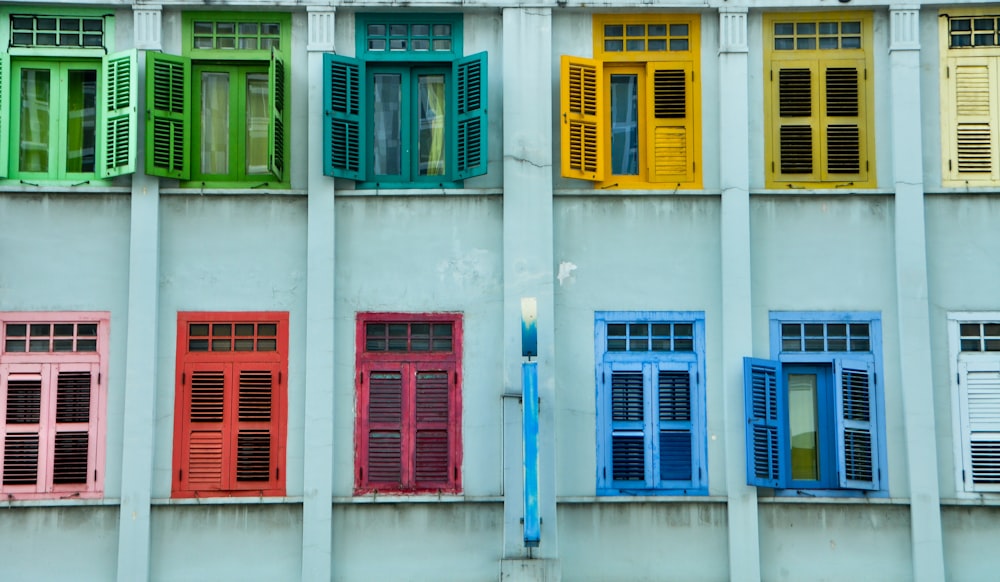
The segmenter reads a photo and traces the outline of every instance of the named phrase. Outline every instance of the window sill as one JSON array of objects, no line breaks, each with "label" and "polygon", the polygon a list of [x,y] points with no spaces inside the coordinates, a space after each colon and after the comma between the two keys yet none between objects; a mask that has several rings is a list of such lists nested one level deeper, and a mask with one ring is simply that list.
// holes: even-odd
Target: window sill
[{"label": "window sill", "polygon": [[397,188],[375,189],[335,189],[335,195],[339,197],[386,197],[391,196],[395,197],[416,196],[429,197],[452,196],[491,196],[502,195],[503,190],[499,188],[471,189],[465,188],[436,188]]},{"label": "window sill", "polygon": [[240,505],[301,504],[303,501],[302,497],[294,496],[287,497],[210,497],[188,498],[155,498],[150,500],[150,505],[154,506],[213,505]]},{"label": "window sill", "polygon": [[618,495],[576,496],[565,496],[557,498],[557,504],[588,504],[611,503],[727,503],[729,499],[725,496],[711,495],[696,495],[692,494],[684,495],[660,494],[649,495],[637,494],[620,494]]},{"label": "window sill", "polygon": [[722,194],[721,190],[708,190],[704,189],[690,190],[674,190],[670,188],[652,189],[623,189],[591,188],[555,189],[552,193],[556,196],[600,197],[649,196],[663,197],[668,196],[691,196],[718,197]]},{"label": "window sill", "polygon": [[501,503],[505,500],[503,496],[472,496],[449,494],[436,495],[432,494],[407,495],[385,494],[375,495],[371,493],[361,496],[353,496],[349,497],[339,496],[333,498],[333,504],[338,505],[369,504],[413,504],[436,503]]},{"label": "window sill", "polygon": [[70,183],[60,184],[42,184],[38,185],[9,181],[0,180],[0,193],[47,194],[131,194],[133,188],[118,186],[80,185],[74,185]]},{"label": "window sill", "polygon": [[969,507],[983,506],[992,507],[1000,507],[1000,493],[974,493],[965,492],[957,494],[962,497],[952,498],[943,498],[939,501],[942,506]]},{"label": "window sill", "polygon": [[112,506],[116,507],[120,505],[120,500],[116,498],[87,499],[75,498],[55,498],[51,499],[28,499],[0,501],[0,509],[40,507],[69,507],[92,506]]},{"label": "window sill", "polygon": [[950,195],[977,194],[987,195],[1000,193],[1000,180],[996,184],[992,185],[962,186],[952,187],[946,186],[935,188],[924,188],[925,195]]},{"label": "window sill", "polygon": [[[854,495],[853,492],[839,491],[817,491],[815,496],[790,496],[786,494],[773,496],[758,496],[758,502],[763,503],[771,503],[780,504],[784,503],[793,504],[799,503],[804,504],[835,504],[854,505],[861,504],[884,505],[910,505],[910,498],[897,498],[889,497],[883,492],[874,492],[883,495],[878,497],[872,496]],[[844,495],[846,493],[852,493],[850,496]]]},{"label": "window sill", "polygon": [[775,189],[751,189],[750,194],[758,196],[806,195],[813,196],[852,196],[861,195],[892,196],[896,193],[894,189],[880,188],[854,188],[850,186],[845,186],[841,188],[814,188],[810,187]]},{"label": "window sill", "polygon": [[164,188],[160,189],[160,195],[229,195],[252,196],[270,195],[283,196],[307,196],[308,190],[289,189],[247,188],[234,188],[192,187],[190,188]]}]

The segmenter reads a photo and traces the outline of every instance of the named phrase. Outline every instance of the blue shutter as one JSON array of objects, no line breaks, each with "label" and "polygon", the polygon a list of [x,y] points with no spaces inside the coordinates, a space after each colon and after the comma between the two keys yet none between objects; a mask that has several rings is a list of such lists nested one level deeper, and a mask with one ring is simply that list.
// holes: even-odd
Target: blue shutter
[{"label": "blue shutter", "polygon": [[647,389],[646,375],[641,364],[613,364],[606,380],[607,384],[606,398],[610,399],[611,432],[610,441],[610,453],[611,459],[608,478],[614,487],[629,488],[642,488],[647,486],[647,468],[650,464],[647,460],[646,431]]},{"label": "blue shutter", "polygon": [[657,430],[656,439],[653,443],[655,457],[658,461],[659,469],[657,477],[661,481],[660,486],[673,486],[664,482],[677,482],[676,487],[690,487],[693,476],[693,431],[692,418],[695,378],[695,364],[670,364],[662,363],[658,367],[654,385],[655,391],[656,416],[654,420]]},{"label": "blue shutter", "polygon": [[488,161],[487,142],[488,127],[487,114],[487,90],[488,86],[487,53],[481,52],[455,61],[453,65],[453,75],[457,89],[453,93],[455,101],[453,120],[452,157],[455,161],[455,170],[454,179],[459,180],[486,174]]},{"label": "blue shutter", "polygon": [[874,490],[879,488],[878,432],[877,428],[874,365],[871,361],[842,359],[836,361],[836,378],[835,409],[839,483],[842,488]]},{"label": "blue shutter", "polygon": [[6,177],[10,162],[8,158],[9,154],[9,140],[10,130],[9,125],[11,117],[11,113],[9,108],[10,92],[11,83],[9,78],[11,74],[10,60],[9,55],[5,52],[0,52],[0,178]]},{"label": "blue shutter", "polygon": [[751,358],[744,358],[747,467],[747,485],[776,488],[785,487],[788,463],[783,445],[787,440],[787,427],[786,394],[781,385],[781,364],[777,361]]},{"label": "blue shutter", "polygon": [[268,129],[269,144],[268,169],[279,182],[283,179],[285,160],[285,140],[284,117],[286,108],[285,89],[285,65],[281,53],[272,48],[269,70],[269,99],[271,110]]},{"label": "blue shutter", "polygon": [[365,80],[365,61],[327,53],[324,56],[324,131],[324,175],[361,181],[366,178],[366,143],[364,86]]},{"label": "blue shutter", "polygon": [[100,110],[101,128],[97,143],[99,149],[98,160],[98,172],[102,179],[135,172],[136,158],[138,80],[137,49],[126,51],[104,56],[102,62],[102,73],[104,82],[100,95]]}]

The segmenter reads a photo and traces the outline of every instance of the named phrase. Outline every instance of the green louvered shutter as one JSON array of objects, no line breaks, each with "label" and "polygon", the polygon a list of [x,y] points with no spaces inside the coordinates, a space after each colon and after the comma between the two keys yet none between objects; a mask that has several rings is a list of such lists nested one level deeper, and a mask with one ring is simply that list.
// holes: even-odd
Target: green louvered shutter
[{"label": "green louvered shutter", "polygon": [[138,82],[137,50],[133,49],[103,57],[102,66],[104,85],[100,95],[101,119],[101,133],[99,140],[98,170],[102,179],[135,172],[137,118]]},{"label": "green louvered shutter", "polygon": [[153,52],[147,52],[146,81],[147,122],[146,131],[146,171],[148,175],[185,180],[190,178],[191,105],[190,100],[191,78],[191,64],[188,58]]},{"label": "green louvered shutter", "polygon": [[326,53],[324,57],[324,135],[323,139],[324,155],[324,175],[362,181],[366,179],[366,145],[364,89],[365,66],[362,60]]},{"label": "green louvered shutter", "polygon": [[10,112],[9,102],[11,85],[9,81],[10,73],[10,59],[7,53],[0,52],[0,178],[6,177],[9,164],[9,134]]},{"label": "green louvered shutter", "polygon": [[284,114],[286,105],[285,96],[285,66],[282,56],[277,50],[272,48],[269,72],[269,101],[271,108],[271,114],[269,122],[269,170],[279,181],[283,180],[285,160],[285,143]]},{"label": "green louvered shutter", "polygon": [[453,124],[452,129],[455,166],[454,179],[464,179],[485,174],[487,170],[488,158],[487,146],[488,142],[487,99],[488,78],[487,61],[487,52],[481,52],[455,61],[453,67],[456,89],[453,94],[455,101],[451,118]]}]

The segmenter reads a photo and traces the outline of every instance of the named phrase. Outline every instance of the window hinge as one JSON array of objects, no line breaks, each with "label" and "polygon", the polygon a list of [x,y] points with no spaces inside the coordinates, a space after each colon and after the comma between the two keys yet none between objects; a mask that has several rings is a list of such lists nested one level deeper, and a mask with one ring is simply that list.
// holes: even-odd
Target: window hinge
[{"label": "window hinge", "polygon": [[700,372],[696,371],[696,384],[700,383]]},{"label": "window hinge", "polygon": [[278,384],[280,385],[282,382],[282,373],[283,372],[279,371],[278,376]]},{"label": "window hinge", "polygon": [[183,386],[186,382],[186,374],[182,372],[182,384]]},{"label": "window hinge", "polygon": [[702,469],[700,466],[698,470],[699,481],[701,480],[703,475],[702,473]]},{"label": "window hinge", "polygon": [[96,483],[97,479],[97,475],[98,475],[96,468],[94,471],[94,480]]},{"label": "window hinge", "polygon": [[948,167],[949,171],[952,171],[952,161],[950,158],[948,161]]},{"label": "window hinge", "polygon": [[276,479],[280,480],[280,467],[276,467],[275,471]]},{"label": "window hinge", "polygon": [[961,473],[962,474],[962,478],[963,484],[966,480],[966,472],[964,468]]},{"label": "window hinge", "polygon": [[867,80],[867,70],[865,67],[864,71],[864,75],[863,76],[864,80]]},{"label": "window hinge", "polygon": [[946,78],[950,78],[950,67],[946,66]]},{"label": "window hinge", "polygon": [[604,479],[608,478],[607,477],[607,473],[606,468],[605,466],[602,470],[602,474]]},{"label": "window hinge", "polygon": [[695,71],[692,70],[691,73],[691,78],[692,82],[695,81],[695,75],[696,75]]},{"label": "window hinge", "polygon": [[865,163],[866,168],[866,172],[869,171],[869,162],[867,159]]},{"label": "window hinge", "polygon": [[358,375],[357,382],[359,386],[361,386],[363,381],[363,372],[359,372]]},{"label": "window hinge", "polygon": [[457,482],[458,477],[457,468],[457,466],[453,468],[453,477]]},{"label": "window hinge", "polygon": [[453,373],[453,377],[456,384],[457,384],[458,380],[457,371],[454,371]]},{"label": "window hinge", "polygon": [[99,371],[98,375],[97,384],[100,385],[101,385],[102,379],[102,375]]},{"label": "window hinge", "polygon": [[178,472],[179,475],[178,478],[179,481],[183,481],[183,469],[179,469]]},{"label": "window hinge", "polygon": [[773,81],[773,70],[771,70],[770,73],[770,81],[774,82]]},{"label": "window hinge", "polygon": [[960,373],[956,373],[956,384],[960,384]]}]

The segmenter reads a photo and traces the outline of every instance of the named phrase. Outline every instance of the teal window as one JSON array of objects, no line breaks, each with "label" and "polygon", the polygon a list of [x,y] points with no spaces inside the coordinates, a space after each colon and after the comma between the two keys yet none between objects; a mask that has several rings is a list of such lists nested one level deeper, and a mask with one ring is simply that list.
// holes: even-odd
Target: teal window
[{"label": "teal window", "polygon": [[0,52],[0,176],[29,183],[68,181],[81,184],[134,172],[137,110],[137,81],[136,50],[107,55],[105,33],[110,24],[103,18],[36,15],[11,15],[6,19],[11,40],[5,52]]},{"label": "teal window", "polygon": [[288,45],[290,22],[286,15],[261,16],[254,14],[234,14],[218,15],[200,13],[184,15],[184,56],[147,53],[147,106],[150,114],[147,120],[147,174],[178,179],[190,186],[236,187],[287,186],[285,167],[287,159],[286,96],[289,77],[282,49]]},{"label": "teal window", "polygon": [[359,15],[358,20],[358,58],[327,54],[324,63],[325,117],[327,125],[324,134],[325,174],[355,180],[363,187],[438,187],[459,186],[464,179],[486,173],[487,159],[486,87],[487,83],[487,61],[485,52],[461,58],[461,18],[451,15],[407,19],[391,15]]}]

